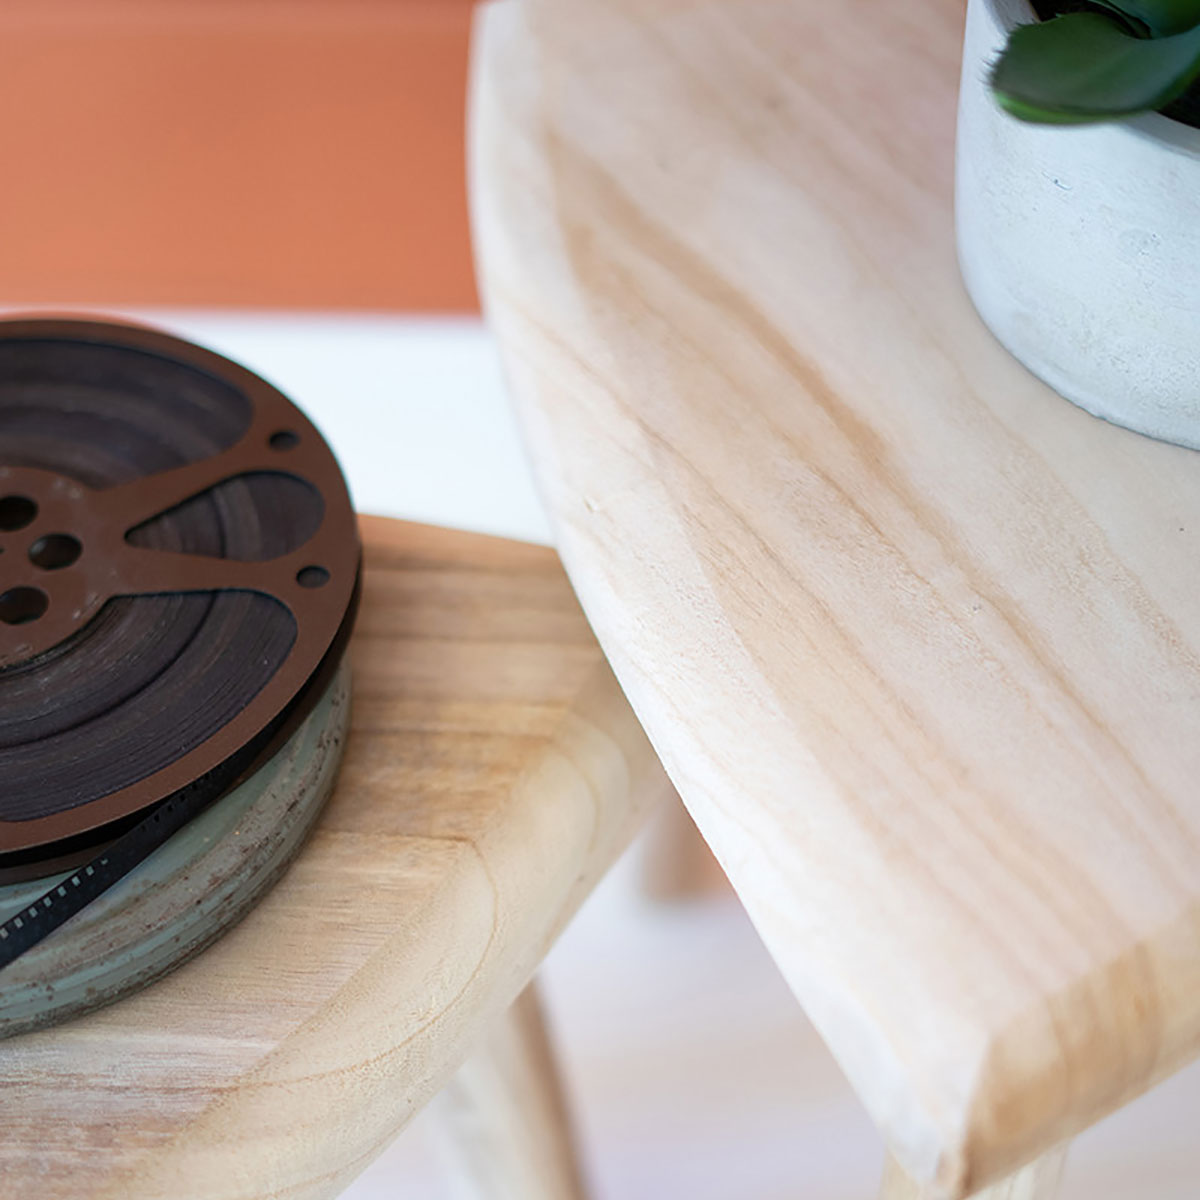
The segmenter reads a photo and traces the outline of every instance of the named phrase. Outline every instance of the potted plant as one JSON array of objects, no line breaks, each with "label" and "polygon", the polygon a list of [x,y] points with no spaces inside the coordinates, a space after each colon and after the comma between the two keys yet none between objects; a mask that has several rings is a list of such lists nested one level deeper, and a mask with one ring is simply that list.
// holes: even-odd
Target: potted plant
[{"label": "potted plant", "polygon": [[971,299],[994,334],[1016,357],[1063,395],[1100,417],[1156,437],[1200,448],[1200,84],[1200,0],[969,0],[957,147],[957,230],[961,268]]}]

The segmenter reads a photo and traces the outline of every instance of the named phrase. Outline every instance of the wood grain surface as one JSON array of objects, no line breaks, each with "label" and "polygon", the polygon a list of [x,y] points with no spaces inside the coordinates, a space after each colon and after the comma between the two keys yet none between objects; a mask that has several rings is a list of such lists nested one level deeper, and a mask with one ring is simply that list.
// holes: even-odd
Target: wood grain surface
[{"label": "wood grain surface", "polygon": [[502,0],[485,9],[476,31],[471,175],[477,251],[485,294],[565,563],[600,641],[669,772],[784,973],[907,1170],[932,1196],[961,1197],[1013,1171],[1190,1059],[1200,1039],[1200,456],[1108,426],[1054,396],[995,345],[970,308],[956,272],[952,215],[952,155],[962,0],[587,0]]},{"label": "wood grain surface", "polygon": [[557,932],[666,788],[663,773],[602,658],[553,553],[544,548],[366,517],[364,597],[351,653],[355,692],[351,732],[337,788],[307,847],[274,891],[238,927],[194,961],[141,994],[55,1030],[0,1042],[0,1195],[60,1200],[241,1200],[335,1197],[460,1065],[488,1024],[517,996]]}]

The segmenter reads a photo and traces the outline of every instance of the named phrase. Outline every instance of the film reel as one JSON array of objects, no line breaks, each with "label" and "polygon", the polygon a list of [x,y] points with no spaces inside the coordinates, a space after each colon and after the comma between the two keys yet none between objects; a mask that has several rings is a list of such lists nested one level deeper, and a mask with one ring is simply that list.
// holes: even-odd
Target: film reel
[{"label": "film reel", "polygon": [[151,329],[95,321],[20,320],[0,322],[0,884],[43,877],[87,863],[0,926],[0,966],[23,952],[114,883],[248,772],[295,723],[331,678],[349,633],[357,594],[360,547],[350,498],[336,461],[315,427],[280,392],[247,370],[209,351]]},{"label": "film reel", "polygon": [[[82,910],[69,923],[10,963],[0,975],[0,1039],[46,1026],[95,1009],[148,984],[202,950],[247,913],[280,876],[304,842],[334,786],[349,717],[349,672],[344,664],[324,694],[276,754]],[[0,923],[24,910],[48,890],[69,880],[71,872],[61,876],[0,887]]]}]

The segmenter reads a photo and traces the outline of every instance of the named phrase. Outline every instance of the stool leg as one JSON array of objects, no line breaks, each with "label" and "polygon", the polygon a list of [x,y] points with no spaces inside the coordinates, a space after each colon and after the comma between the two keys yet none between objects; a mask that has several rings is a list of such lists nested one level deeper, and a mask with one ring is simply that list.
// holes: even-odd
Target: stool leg
[{"label": "stool leg", "polygon": [[429,1108],[455,1200],[585,1200],[586,1194],[576,1157],[565,1098],[535,984],[530,984]]},{"label": "stool leg", "polygon": [[723,872],[680,800],[673,796],[669,802],[661,806],[647,827],[642,880],[643,891],[649,899],[661,902],[684,902],[732,892]]},{"label": "stool leg", "polygon": [[[1066,1158],[1067,1146],[1062,1146],[1048,1153],[1006,1179],[975,1194],[971,1200],[1053,1200],[1057,1196]],[[886,1165],[880,1200],[922,1200],[922,1190],[889,1154]]]}]

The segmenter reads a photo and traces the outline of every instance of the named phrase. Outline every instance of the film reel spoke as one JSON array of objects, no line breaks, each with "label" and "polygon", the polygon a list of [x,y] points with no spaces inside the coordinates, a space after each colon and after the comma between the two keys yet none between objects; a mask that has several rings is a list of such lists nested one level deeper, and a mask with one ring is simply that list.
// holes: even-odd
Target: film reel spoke
[{"label": "film reel spoke", "polygon": [[255,475],[288,475],[311,485],[312,481],[305,468],[318,448],[289,443],[287,448],[292,451],[284,459],[271,445],[272,439],[280,436],[276,426],[281,422],[260,416],[235,444],[218,454],[136,479],[98,493],[95,498],[113,529],[120,528],[123,534],[230,481]]},{"label": "film reel spoke", "polygon": [[131,596],[197,592],[248,591],[274,596],[286,604],[282,597],[277,596],[276,577],[266,564],[209,558],[160,550],[142,550],[129,548],[121,554],[114,573],[111,594],[115,596]]},{"label": "film reel spoke", "polygon": [[114,557],[109,594],[103,598],[183,593],[252,592],[269,597],[293,612],[303,608],[316,588],[324,588],[331,578],[326,568],[310,563],[315,556],[307,544],[298,551],[264,562],[247,562],[210,558],[167,551],[126,548]]},{"label": "film reel spoke", "polygon": [[96,498],[102,504],[114,527],[121,526],[123,534],[235,476],[244,471],[245,451],[249,444],[248,437],[218,455],[133,480],[105,491]]}]

